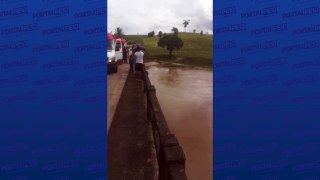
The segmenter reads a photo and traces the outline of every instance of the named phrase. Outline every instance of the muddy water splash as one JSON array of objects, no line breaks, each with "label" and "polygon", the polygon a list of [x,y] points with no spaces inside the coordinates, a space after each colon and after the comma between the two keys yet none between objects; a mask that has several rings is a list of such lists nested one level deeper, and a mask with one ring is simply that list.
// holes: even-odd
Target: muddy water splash
[{"label": "muddy water splash", "polygon": [[212,146],[212,136],[213,104],[212,97],[213,91],[212,74],[212,70],[183,68],[175,67],[162,67],[154,63],[146,63],[147,70],[152,84],[156,87],[156,93],[167,121],[170,131],[176,135],[186,155],[187,160],[186,165],[186,172],[189,180],[212,180],[213,173],[212,158],[213,160]]}]

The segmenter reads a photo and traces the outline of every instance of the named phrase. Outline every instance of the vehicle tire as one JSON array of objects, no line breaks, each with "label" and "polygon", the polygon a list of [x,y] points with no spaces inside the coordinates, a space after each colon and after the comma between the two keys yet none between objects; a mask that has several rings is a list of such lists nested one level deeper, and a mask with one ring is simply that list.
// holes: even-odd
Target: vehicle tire
[{"label": "vehicle tire", "polygon": [[110,64],[108,68],[108,74],[112,74],[117,72],[117,65],[115,64]]},{"label": "vehicle tire", "polygon": [[118,69],[118,66],[116,65],[115,64],[114,73],[117,73]]}]

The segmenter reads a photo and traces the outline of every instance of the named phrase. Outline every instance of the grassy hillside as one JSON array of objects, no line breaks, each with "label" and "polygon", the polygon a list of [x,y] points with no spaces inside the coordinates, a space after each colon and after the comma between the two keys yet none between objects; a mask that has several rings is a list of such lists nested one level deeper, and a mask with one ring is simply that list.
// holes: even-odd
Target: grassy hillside
[{"label": "grassy hillside", "polygon": [[144,48],[146,46],[146,59],[157,60],[165,62],[185,64],[189,65],[206,66],[212,66],[212,35],[203,35],[191,33],[187,33],[179,32],[179,36],[182,40],[184,44],[182,48],[178,51],[173,50],[173,56],[170,60],[168,51],[165,48],[157,47],[157,43],[159,38],[158,36],[150,38],[146,37],[139,36],[127,36],[127,39],[136,39],[137,42],[142,40]]},{"label": "grassy hillside", "polygon": [[125,38],[127,41],[127,42],[131,42],[129,41],[134,42],[140,44],[144,43],[143,42],[143,39],[148,37],[145,35],[126,35]]}]

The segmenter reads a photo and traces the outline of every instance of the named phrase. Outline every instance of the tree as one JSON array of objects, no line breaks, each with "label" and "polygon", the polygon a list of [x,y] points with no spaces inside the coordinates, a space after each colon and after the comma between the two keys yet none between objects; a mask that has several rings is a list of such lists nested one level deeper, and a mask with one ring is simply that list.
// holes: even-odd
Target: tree
[{"label": "tree", "polygon": [[203,30],[201,30],[200,35],[203,35]]},{"label": "tree", "polygon": [[164,32],[163,37],[167,36],[167,33],[165,33]]},{"label": "tree", "polygon": [[170,57],[172,56],[172,52],[174,49],[178,50],[183,47],[183,43],[182,39],[175,35],[168,35],[166,36],[165,36],[159,39],[158,44],[159,47],[165,48],[169,51],[169,55]]},{"label": "tree", "polygon": [[193,33],[196,33],[196,29],[195,30],[194,28]]},{"label": "tree", "polygon": [[162,31],[159,31],[158,34],[158,35],[160,39],[163,35]]},{"label": "tree", "polygon": [[190,21],[191,20],[183,20],[183,21],[182,25],[183,23],[185,30],[186,33],[186,28],[188,25]]},{"label": "tree", "polygon": [[119,27],[117,27],[115,31],[115,35],[114,33],[115,38],[124,38],[124,34],[121,28]]},{"label": "tree", "polygon": [[154,37],[155,32],[153,31],[148,33],[148,37]]},{"label": "tree", "polygon": [[178,28],[174,27],[170,30],[174,33],[174,35],[178,36]]}]

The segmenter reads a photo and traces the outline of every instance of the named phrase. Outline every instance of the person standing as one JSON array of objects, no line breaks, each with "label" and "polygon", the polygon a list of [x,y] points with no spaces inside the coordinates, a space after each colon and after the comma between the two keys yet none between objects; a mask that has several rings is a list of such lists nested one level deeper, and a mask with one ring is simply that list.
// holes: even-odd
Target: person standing
[{"label": "person standing", "polygon": [[133,72],[132,62],[133,60],[132,47],[134,46],[131,46],[131,49],[130,47],[128,52],[129,54],[128,53],[130,67],[130,72]]},{"label": "person standing", "polygon": [[126,47],[127,56],[126,60],[126,64],[129,64],[129,60],[130,54],[131,53],[129,47]]},{"label": "person standing", "polygon": [[136,72],[137,76],[137,79],[142,80],[142,74],[144,59],[144,52],[143,52],[141,47],[139,46],[138,46],[135,53],[134,52],[134,57],[136,58],[134,58],[136,63],[135,64],[135,70],[137,73]]},{"label": "person standing", "polygon": [[126,64],[127,60],[127,48],[123,46],[123,63]]},{"label": "person standing", "polygon": [[132,47],[132,66],[133,74],[135,74],[135,66],[136,62],[135,57],[135,53],[137,49],[137,45],[135,43]]}]

